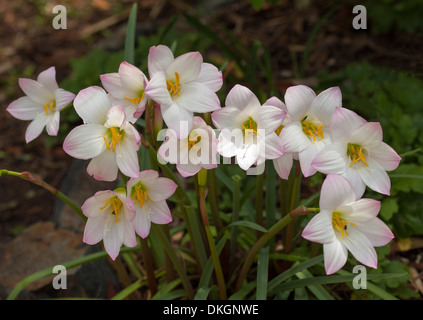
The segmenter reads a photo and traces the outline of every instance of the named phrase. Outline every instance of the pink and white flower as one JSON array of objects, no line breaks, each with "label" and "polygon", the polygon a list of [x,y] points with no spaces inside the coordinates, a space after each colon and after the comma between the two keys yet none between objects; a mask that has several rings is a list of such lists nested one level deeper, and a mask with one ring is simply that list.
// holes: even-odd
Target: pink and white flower
[{"label": "pink and white flower", "polygon": [[58,87],[56,80],[56,74],[55,67],[51,67],[37,75],[37,80],[22,78],[19,79],[19,85],[26,95],[10,103],[6,110],[14,117],[21,120],[32,120],[26,131],[25,138],[27,144],[38,137],[45,127],[48,134],[52,136],[56,136],[59,130],[60,116],[60,111],[73,101],[75,95]]},{"label": "pink and white flower", "polygon": [[397,168],[401,159],[397,153],[388,145],[382,141],[383,137],[382,129],[379,122],[368,122],[354,112],[345,108],[337,107],[332,118],[330,128],[330,135],[333,142],[321,151],[312,162],[312,166],[317,170],[323,173],[330,173],[339,174],[348,179],[353,186],[358,196],[362,196],[365,191],[366,185],[373,190],[386,195],[390,195],[390,179],[386,171],[391,171]]},{"label": "pink and white flower", "polygon": [[118,73],[111,73],[100,75],[100,78],[103,86],[109,94],[111,100],[113,105],[121,105],[125,110],[128,122],[134,123],[142,114],[144,111],[148,100],[145,94],[145,88],[148,82],[147,78],[142,71],[133,65],[125,61],[120,64]]},{"label": "pink and white flower", "polygon": [[275,132],[282,123],[284,115],[283,111],[274,105],[277,98],[267,100],[263,106],[252,91],[245,87],[240,85],[235,85],[228,94],[225,103],[225,107],[212,113],[212,120],[215,126],[220,130],[218,148],[218,152],[224,157],[230,158],[235,156],[238,164],[243,170],[247,170],[253,165],[260,165],[264,163],[266,159],[275,159],[279,157],[283,154],[283,149],[276,133]]},{"label": "pink and white flower", "polygon": [[377,268],[377,255],[374,247],[384,246],[391,241],[394,237],[390,230],[377,216],[380,209],[380,202],[372,199],[357,199],[354,191],[350,183],[342,176],[330,174],[324,181],[321,189],[320,204],[320,213],[313,217],[303,231],[302,236],[307,240],[323,244],[325,270],[327,274],[333,274],[345,265],[348,257],[348,250],[361,263],[372,268]]},{"label": "pink and white flower", "polygon": [[92,245],[99,243],[102,239],[106,251],[113,261],[118,256],[122,244],[128,247],[133,247],[137,245],[135,230],[132,222],[135,217],[135,211],[131,202],[127,200],[125,192],[118,190],[112,191],[100,191],[90,198],[85,201],[81,208],[84,215],[88,217],[84,231],[83,242]]},{"label": "pink and white flower", "polygon": [[143,238],[147,237],[150,231],[151,223],[160,224],[169,224],[172,220],[172,216],[166,200],[175,192],[177,185],[170,179],[159,176],[158,172],[153,170],[145,170],[140,172],[138,177],[130,179],[127,183],[127,198],[131,200],[135,209],[136,214],[133,223],[136,233]]},{"label": "pink and white flower", "polygon": [[298,157],[303,175],[307,177],[316,173],[316,169],[311,166],[312,161],[318,152],[324,148],[330,141],[329,131],[330,121],[332,114],[336,107],[342,105],[342,95],[339,87],[333,87],[325,90],[316,96],[315,92],[309,87],[302,85],[298,85],[287,88],[285,95],[285,102],[290,122],[285,125],[280,133],[280,137],[285,153],[289,153],[298,154]]},{"label": "pink and white flower", "polygon": [[139,172],[139,165],[137,152],[140,146],[141,138],[139,134],[132,124],[127,121],[124,109],[120,106],[113,106],[106,92],[100,87],[93,86],[80,91],[75,99],[74,104],[75,110],[85,123],[73,129],[66,138],[63,145],[64,150],[72,157],[85,160],[92,159],[87,168],[87,172],[97,180],[112,181],[116,179],[119,170],[125,175],[129,177],[136,177]]},{"label": "pink and white flower", "polygon": [[193,122],[193,127],[187,138],[179,140],[173,130],[167,128],[166,132],[167,140],[163,142],[158,151],[161,158],[167,162],[175,164],[178,171],[184,178],[195,175],[201,168],[209,170],[217,167],[217,148],[218,142],[214,131],[200,116],[195,116]]},{"label": "pink and white flower", "polygon": [[214,65],[207,63],[203,63],[202,55],[198,52],[190,52],[180,56],[175,59],[171,50],[167,47],[163,45],[151,47],[148,58],[148,65],[150,80],[145,90],[146,95],[153,100],[160,104],[163,119],[169,128],[174,130],[178,138],[182,139],[186,138],[192,127],[194,112],[200,113],[211,112],[220,109],[220,102],[218,97],[215,92],[221,88],[223,82],[221,73]]}]

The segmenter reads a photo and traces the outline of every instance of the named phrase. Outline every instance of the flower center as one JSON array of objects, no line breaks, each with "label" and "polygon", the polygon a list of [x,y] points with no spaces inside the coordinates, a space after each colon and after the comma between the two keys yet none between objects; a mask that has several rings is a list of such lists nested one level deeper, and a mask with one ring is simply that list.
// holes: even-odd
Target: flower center
[{"label": "flower center", "polygon": [[318,139],[318,142],[324,138],[324,134],[322,128],[323,124],[318,125],[312,121],[302,121],[302,127],[303,131],[308,137],[308,138],[314,142],[316,142],[316,135]]},{"label": "flower center", "polygon": [[116,196],[109,198],[105,205],[101,208],[99,209],[102,210],[109,206],[109,205],[113,207],[112,208],[111,214],[114,215],[115,215],[116,219],[115,222],[118,222],[119,220],[119,216],[121,213],[121,209],[123,204],[121,200]]},{"label": "flower center", "polygon": [[134,204],[138,204],[138,202],[141,209],[144,205],[147,200],[150,204],[151,203],[153,202],[148,198],[145,186],[140,182],[139,182],[131,188],[131,197],[134,201]]},{"label": "flower center", "polygon": [[109,142],[105,135],[103,138],[105,142],[108,149],[114,152],[117,144],[122,138],[124,133],[123,131],[116,127],[110,127],[111,138]]},{"label": "flower center", "polygon": [[143,100],[145,96],[144,89],[142,89],[138,92],[137,96],[136,96],[132,98],[124,97],[124,99],[132,103],[134,103],[138,104]]},{"label": "flower center", "polygon": [[351,160],[350,167],[356,163],[360,161],[361,161],[365,164],[366,168],[368,165],[366,161],[366,158],[364,154],[365,150],[363,152],[363,149],[360,145],[354,144],[349,143],[347,149],[347,154]]},{"label": "flower center", "polygon": [[246,120],[242,126],[244,135],[244,140],[246,140],[250,133],[251,134],[252,134],[254,138],[254,134],[258,135],[257,127],[257,123],[250,117],[249,118],[247,121]]},{"label": "flower center", "polygon": [[179,75],[176,71],[175,73],[175,80],[166,80],[167,88],[168,91],[171,96],[179,96],[181,90],[181,86],[180,82]]},{"label": "flower center", "polygon": [[342,236],[342,239],[346,234],[348,237],[348,225],[355,225],[355,223],[352,223],[341,217],[342,215],[342,213],[341,212],[333,211],[332,214],[332,223],[333,227],[336,232],[340,232]]},{"label": "flower center", "polygon": [[55,107],[55,101],[54,101],[50,103],[46,103],[44,106],[44,108],[45,114],[49,114],[48,113],[53,111]]},{"label": "flower center", "polygon": [[281,125],[275,130],[275,133],[279,136],[281,132],[284,127],[285,126]]}]

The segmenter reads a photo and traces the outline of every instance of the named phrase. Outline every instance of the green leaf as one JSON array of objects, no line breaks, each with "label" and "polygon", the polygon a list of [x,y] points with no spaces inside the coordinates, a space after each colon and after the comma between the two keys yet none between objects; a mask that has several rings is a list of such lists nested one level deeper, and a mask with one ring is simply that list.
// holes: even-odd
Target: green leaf
[{"label": "green leaf", "polygon": [[135,44],[136,26],[137,10],[138,6],[137,3],[134,3],[131,10],[128,21],[127,26],[127,28],[125,40],[125,60],[129,63],[134,64],[135,62],[134,54],[135,50]]},{"label": "green leaf", "polygon": [[390,197],[392,198],[387,198],[382,201],[380,213],[383,218],[387,220],[389,220],[392,218],[393,214],[398,212],[399,206],[398,208],[397,198],[394,198]]},{"label": "green leaf", "polygon": [[240,300],[245,298],[256,286],[256,282],[254,281],[241,286],[243,287],[238,291],[229,297],[228,300]]},{"label": "green leaf", "polygon": [[256,223],[249,221],[245,220],[242,220],[234,222],[227,226],[227,228],[230,228],[234,226],[240,226],[249,228],[262,232],[267,232],[267,229],[261,226]]},{"label": "green leaf", "polygon": [[269,248],[268,246],[261,249],[260,249],[258,257],[257,280],[257,286],[256,299],[259,300],[266,300],[267,296],[268,273],[269,257]]}]

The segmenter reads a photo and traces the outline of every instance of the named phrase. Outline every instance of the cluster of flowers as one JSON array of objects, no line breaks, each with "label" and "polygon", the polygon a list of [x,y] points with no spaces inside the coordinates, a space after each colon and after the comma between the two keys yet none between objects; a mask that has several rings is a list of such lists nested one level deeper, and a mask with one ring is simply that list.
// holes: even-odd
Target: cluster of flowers
[{"label": "cluster of flowers", "polygon": [[[152,170],[139,171],[138,150],[141,146],[141,136],[133,125],[142,115],[151,101],[168,127],[165,131],[166,139],[157,151],[161,161],[174,163],[182,177],[189,177],[204,169],[217,168],[219,155],[225,158],[235,157],[237,164],[244,170],[261,165],[267,160],[272,160],[278,175],[287,180],[294,160],[298,160],[304,177],[309,177],[318,171],[327,175],[322,187],[320,199],[320,211],[303,230],[303,238],[324,244],[326,274],[334,273],[346,263],[349,250],[360,263],[377,268],[377,257],[374,247],[386,245],[393,237],[392,232],[378,217],[381,202],[370,199],[362,199],[366,186],[379,193],[389,195],[390,181],[387,171],[395,170],[401,160],[395,151],[383,141],[382,130],[379,123],[367,121],[352,111],[342,107],[342,95],[339,87],[332,87],[317,95],[312,89],[303,85],[288,87],[284,96],[285,103],[273,96],[262,104],[250,89],[237,84],[229,91],[223,108],[216,93],[223,86],[222,74],[214,65],[204,62],[200,52],[190,52],[176,58],[168,47],[161,45],[150,48],[148,59],[149,79],[141,70],[125,61],[121,64],[117,73],[100,75],[103,87],[93,86],[80,91],[76,96],[57,87],[54,67],[41,73],[36,80],[20,79],[19,83],[26,96],[11,103],[7,109],[14,117],[23,120],[32,120],[26,132],[26,142],[36,139],[45,126],[48,134],[55,135],[58,131],[60,111],[73,100],[73,106],[84,123],[73,129],[65,139],[63,148],[71,156],[80,159],[91,160],[87,168],[89,174],[98,180],[115,181],[119,171],[129,178],[126,186],[115,190],[99,191],[84,203],[81,210],[88,218],[84,234],[84,243],[95,244],[103,240],[106,250],[113,260],[118,254],[122,243],[129,247],[136,245],[136,233],[144,239],[149,234],[151,223],[166,224],[173,220],[166,201],[176,190],[176,184]],[[195,114],[210,113],[214,127]]]}]

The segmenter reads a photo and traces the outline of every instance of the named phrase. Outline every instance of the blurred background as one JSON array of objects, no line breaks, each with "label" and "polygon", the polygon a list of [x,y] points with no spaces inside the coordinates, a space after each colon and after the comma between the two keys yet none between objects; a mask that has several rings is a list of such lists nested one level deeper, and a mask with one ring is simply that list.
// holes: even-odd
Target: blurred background
[{"label": "blurred background", "polygon": [[[390,198],[369,192],[369,197],[382,201],[381,216],[397,237],[391,245],[379,251],[380,267],[376,272],[407,272],[408,277],[387,280],[380,285],[400,299],[423,299],[423,217],[422,204],[423,182],[423,106],[423,3],[418,0],[366,0],[364,18],[357,22],[366,29],[355,29],[352,22],[359,15],[352,10],[358,1],[264,0],[218,0],[202,1],[138,0],[137,28],[135,64],[147,74],[147,57],[150,46],[164,43],[174,49],[175,56],[190,51],[201,51],[206,62],[211,62],[223,71],[224,85],[219,92],[222,101],[231,87],[237,83],[244,84],[256,93],[262,101],[274,94],[282,99],[286,88],[298,84],[308,85],[318,92],[331,86],[340,86],[343,94],[343,105],[359,113],[368,120],[381,122],[384,132],[384,141],[391,145],[403,158],[400,168],[391,173],[392,188]],[[75,199],[79,204],[101,188],[110,188],[111,184],[94,181],[85,174],[86,163],[75,161],[63,151],[61,145],[65,136],[80,120],[71,108],[62,114],[59,136],[53,138],[45,134],[27,145],[24,138],[28,122],[13,119],[5,110],[9,103],[24,95],[17,83],[20,77],[35,79],[38,73],[55,65],[59,86],[74,93],[90,85],[100,85],[99,74],[117,71],[122,61],[127,19],[134,1],[86,0],[0,1],[0,169],[31,172]],[[86,253],[80,245],[83,225],[48,191],[15,177],[0,176],[0,294],[2,298],[25,276],[47,266],[69,260]],[[111,297],[117,281],[104,265],[104,275],[109,280],[101,291],[96,283],[90,288],[76,286],[71,295]],[[66,7],[67,28],[55,30],[52,25],[54,6],[59,4]],[[303,181],[303,196],[307,197],[319,190],[322,177],[317,175]],[[25,297],[45,297],[47,282],[41,282],[27,289]],[[367,298],[362,296],[342,297],[342,287],[338,294],[343,298]]]}]

